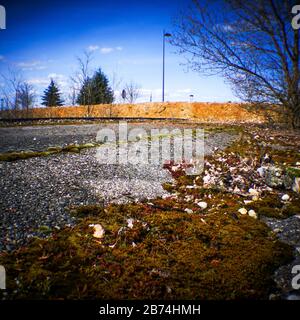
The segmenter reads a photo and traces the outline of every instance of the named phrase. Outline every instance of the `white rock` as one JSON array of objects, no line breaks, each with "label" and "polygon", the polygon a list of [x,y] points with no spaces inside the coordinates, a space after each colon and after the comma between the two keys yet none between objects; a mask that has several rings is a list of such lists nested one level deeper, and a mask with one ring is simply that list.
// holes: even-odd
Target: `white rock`
[{"label": "white rock", "polygon": [[128,219],[127,220],[127,227],[131,229],[133,228],[133,225],[134,219],[130,218]]},{"label": "white rock", "polygon": [[244,200],[244,202],[246,205],[252,203],[254,201],[250,200]]},{"label": "white rock", "polygon": [[197,204],[200,208],[204,209],[208,208],[206,207],[208,206],[206,202],[198,202]]},{"label": "white rock", "polygon": [[262,167],[261,167],[257,169],[257,171],[262,178],[264,175],[265,169]]},{"label": "white rock", "polygon": [[288,201],[290,198],[288,194],[284,194],[281,198],[282,201]]},{"label": "white rock", "polygon": [[248,215],[253,218],[257,219],[257,213],[253,210],[249,210]]},{"label": "white rock", "polygon": [[103,228],[100,224],[90,224],[89,226],[94,228],[94,233],[93,235],[94,237],[99,239],[103,238],[104,234],[105,234],[105,230]]},{"label": "white rock", "polygon": [[187,207],[184,211],[189,214],[192,214],[193,212],[194,211],[188,208]]},{"label": "white rock", "polygon": [[300,166],[300,162],[296,162],[296,166]]},{"label": "white rock", "polygon": [[250,195],[255,196],[259,196],[259,193],[256,189],[250,188],[248,191]]},{"label": "white rock", "polygon": [[247,212],[248,212],[246,208],[240,208],[238,211],[239,213],[243,215],[247,214]]}]

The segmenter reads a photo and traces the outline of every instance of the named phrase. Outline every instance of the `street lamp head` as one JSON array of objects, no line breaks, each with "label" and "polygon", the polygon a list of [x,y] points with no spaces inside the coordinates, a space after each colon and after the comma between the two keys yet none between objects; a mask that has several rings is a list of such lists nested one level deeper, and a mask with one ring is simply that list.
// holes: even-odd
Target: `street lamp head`
[{"label": "street lamp head", "polygon": [[173,36],[169,33],[164,33],[164,37],[170,37]]}]

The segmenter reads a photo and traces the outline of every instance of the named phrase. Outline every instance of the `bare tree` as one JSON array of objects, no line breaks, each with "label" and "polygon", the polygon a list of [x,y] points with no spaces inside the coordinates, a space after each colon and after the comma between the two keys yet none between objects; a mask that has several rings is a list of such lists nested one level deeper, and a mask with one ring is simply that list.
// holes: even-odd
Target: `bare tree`
[{"label": "bare tree", "polygon": [[1,87],[0,87],[2,99],[4,99],[4,103],[6,107],[6,109],[11,110],[16,110],[20,109],[20,102],[19,95],[21,91],[21,87],[24,82],[23,76],[20,70],[10,67],[8,67],[6,71],[6,72],[1,73],[0,77],[2,78],[3,83]]},{"label": "bare tree", "polygon": [[126,93],[125,98],[128,103],[135,103],[137,99],[141,96],[140,87],[139,85],[131,81],[131,82],[126,84],[124,89]]},{"label": "bare tree", "polygon": [[18,100],[18,104],[22,110],[26,110],[28,114],[28,112],[30,108],[33,108],[35,102],[36,96],[34,89],[32,85],[26,82],[22,82],[24,83],[21,83],[18,89],[18,95],[17,93]]},{"label": "bare tree", "polygon": [[84,51],[82,57],[77,57],[78,69],[74,76],[71,76],[72,88],[72,94],[73,96],[77,96],[83,86],[86,85],[86,95],[85,100],[87,101],[83,104],[87,105],[88,111],[88,115],[90,115],[92,111],[91,109],[92,107],[89,103],[90,100],[91,102],[91,89],[88,84],[90,83],[91,73],[90,65],[92,60],[92,52],[86,51]]},{"label": "bare tree", "polygon": [[300,78],[299,31],[292,28],[291,22],[293,17],[292,8],[298,1],[290,0],[259,0],[255,1],[249,0],[193,0],[191,7],[178,19],[172,43],[179,48],[179,52],[187,55],[187,63],[193,70],[210,74],[221,74],[228,80],[237,96],[243,100],[261,106],[268,106],[272,104],[281,105],[287,120],[293,127],[300,126]]},{"label": "bare tree", "polygon": [[6,71],[0,74],[0,76],[2,83],[0,87],[1,110],[9,110],[10,115],[14,116],[18,110],[26,110],[28,116],[29,109],[33,108],[36,99],[36,95],[33,86],[24,79],[22,72],[18,69],[14,67],[9,66]]}]

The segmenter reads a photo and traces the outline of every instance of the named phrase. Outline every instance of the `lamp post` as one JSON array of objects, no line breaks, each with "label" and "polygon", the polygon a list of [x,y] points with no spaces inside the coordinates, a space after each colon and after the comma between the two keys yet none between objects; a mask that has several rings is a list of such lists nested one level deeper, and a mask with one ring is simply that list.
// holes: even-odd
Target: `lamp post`
[{"label": "lamp post", "polygon": [[166,37],[170,37],[173,36],[169,33],[165,33],[167,32],[163,31],[163,73],[162,90],[162,102],[164,102],[165,94],[164,95],[165,87],[165,39]]}]

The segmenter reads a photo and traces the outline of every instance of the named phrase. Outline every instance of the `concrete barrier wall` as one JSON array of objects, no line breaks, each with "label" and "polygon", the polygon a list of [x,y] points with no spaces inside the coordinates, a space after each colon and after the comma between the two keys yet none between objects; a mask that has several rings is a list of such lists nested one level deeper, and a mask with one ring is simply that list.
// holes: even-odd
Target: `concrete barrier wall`
[{"label": "concrete barrier wall", "polygon": [[[248,110],[243,104],[227,103],[183,103],[178,102],[174,103],[154,103],[132,104],[121,104],[105,105],[83,106],[58,107],[44,108],[37,108],[27,111],[18,111],[13,114],[13,118],[41,118],[56,117],[60,118],[81,117],[134,117],[169,118],[188,119],[209,122],[247,122],[260,123],[265,121],[263,113],[258,114]],[[1,118],[5,118],[9,117],[9,112],[1,112]]]}]

